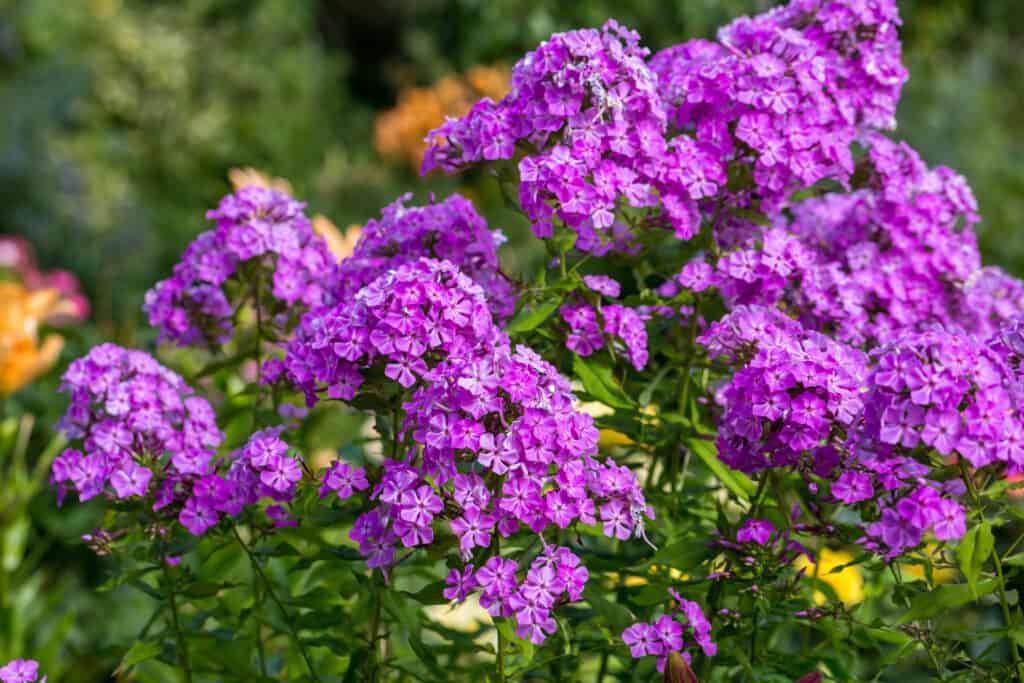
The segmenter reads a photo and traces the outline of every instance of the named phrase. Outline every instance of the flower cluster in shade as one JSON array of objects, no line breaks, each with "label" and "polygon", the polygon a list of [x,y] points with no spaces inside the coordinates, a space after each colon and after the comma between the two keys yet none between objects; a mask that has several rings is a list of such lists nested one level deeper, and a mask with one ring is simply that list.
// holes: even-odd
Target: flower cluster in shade
[{"label": "flower cluster in shade", "polygon": [[700,647],[706,656],[711,657],[717,653],[717,647],[710,635],[711,625],[698,603],[688,600],[672,589],[668,589],[670,594],[677,604],[670,613],[662,615],[658,620],[650,623],[640,622],[628,627],[622,634],[622,640],[629,647],[632,658],[641,658],[645,656],[658,656],[657,670],[663,673],[670,652],[682,652],[683,659],[689,663],[691,659],[690,654],[684,650],[688,639]]},{"label": "flower cluster in shade", "polygon": [[14,660],[9,662],[0,668],[0,683],[46,683],[47,679],[45,675],[39,678],[39,663],[33,660]]},{"label": "flower cluster in shade", "polygon": [[[893,557],[919,544],[929,530],[938,540],[953,540],[965,533],[965,513],[958,500],[966,493],[962,481],[932,481],[928,474],[947,460],[960,461],[978,469],[996,462],[1018,468],[1024,464],[1024,424],[1021,419],[1022,390],[1012,368],[998,349],[971,336],[936,327],[909,335],[880,348],[875,355],[861,426],[851,435],[850,450],[854,457],[832,485],[832,495],[846,504],[865,503],[880,510],[880,516],[867,527],[868,543]],[[927,448],[935,461],[930,468],[916,457],[921,448]]]},{"label": "flower cluster in shade", "polygon": [[[565,345],[579,356],[587,357],[603,348],[608,341],[628,358],[633,367],[640,371],[646,366],[649,356],[646,320],[649,316],[643,311],[615,303],[604,304],[598,310],[579,296],[560,308],[561,317],[569,327]],[[587,288],[596,294],[615,299],[620,295],[621,287],[617,281],[607,276],[588,275],[583,278]]]},{"label": "flower cluster in shade", "polygon": [[277,525],[292,523],[284,504],[293,498],[296,484],[302,476],[301,461],[287,453],[288,447],[280,438],[280,427],[254,433],[245,446],[221,463],[214,456],[223,436],[217,427],[213,410],[206,400],[194,395],[183,379],[144,353],[106,344],[94,347],[88,355],[72,363],[64,377],[62,387],[71,394],[71,403],[58,428],[77,446],[63,451],[53,463],[52,474],[62,497],[70,486],[82,502],[103,493],[117,499],[145,499],[155,512],[176,517],[181,525],[197,536],[215,525],[223,514],[238,516],[245,507],[269,498],[274,503],[265,511]]},{"label": "flower cluster in shade", "polygon": [[737,366],[716,397],[722,409],[717,442],[720,458],[729,465],[748,473],[770,468],[800,465],[822,475],[830,473],[837,463],[836,443],[842,441],[861,413],[867,358],[862,352],[802,326],[775,308],[756,306],[740,306],[710,326],[698,341],[706,346],[710,355]]},{"label": "flower cluster in shade", "polygon": [[315,234],[303,212],[304,205],[279,190],[248,185],[222,199],[218,207],[207,213],[207,218],[215,222],[215,228],[199,235],[187,248],[171,277],[158,283],[146,296],[145,307],[151,325],[159,331],[160,338],[182,346],[220,344],[230,339],[234,331],[236,309],[247,299],[258,300],[260,307],[277,315],[268,316],[268,324],[286,327],[289,319],[296,311],[320,306],[325,301],[325,276],[336,264],[324,240]]},{"label": "flower cluster in shade", "polygon": [[[930,169],[908,145],[872,135],[865,167],[867,188],[847,194],[830,194],[794,204],[787,230],[805,246],[789,277],[796,283],[786,297],[806,324],[817,329],[834,331],[835,337],[854,344],[886,343],[907,332],[936,322],[948,325],[960,324],[973,314],[965,299],[965,287],[980,267],[980,257],[972,227],[978,219],[976,202],[964,178],[945,167]],[[992,330],[976,329],[983,337]]]},{"label": "flower cluster in shade", "polygon": [[405,263],[422,258],[445,260],[453,264],[480,285],[486,294],[490,308],[498,319],[509,318],[515,309],[515,294],[509,280],[501,273],[497,249],[507,238],[499,231],[490,229],[469,200],[457,194],[440,201],[421,206],[405,206],[412,194],[405,194],[383,209],[380,220],[367,220],[352,255],[343,261],[332,279],[330,287],[335,301],[346,301],[379,276]]},{"label": "flower cluster in shade", "polygon": [[[285,363],[289,377],[304,390],[311,403],[322,396],[352,400],[362,389],[384,394],[389,386],[406,392],[397,453],[384,460],[380,477],[371,484],[361,469],[337,462],[327,473],[320,495],[347,498],[366,488],[375,506],[361,515],[351,533],[370,566],[386,572],[397,560],[399,547],[411,548],[433,544],[439,524],[459,540],[461,585],[487,586],[487,571],[498,572],[499,580],[482,594],[495,615],[514,616],[523,635],[539,642],[555,628],[549,612],[562,601],[577,600],[587,573],[572,553],[543,542],[544,529],[599,523],[606,535],[624,539],[643,534],[643,520],[650,514],[634,472],[611,461],[598,462],[598,432],[590,416],[576,410],[568,380],[526,346],[513,347],[491,318],[483,289],[449,262],[419,259],[381,275],[346,302],[307,316],[290,346]],[[482,562],[495,536],[508,537],[522,529],[541,535],[547,561],[537,560],[519,585],[514,561],[499,556]]]}]

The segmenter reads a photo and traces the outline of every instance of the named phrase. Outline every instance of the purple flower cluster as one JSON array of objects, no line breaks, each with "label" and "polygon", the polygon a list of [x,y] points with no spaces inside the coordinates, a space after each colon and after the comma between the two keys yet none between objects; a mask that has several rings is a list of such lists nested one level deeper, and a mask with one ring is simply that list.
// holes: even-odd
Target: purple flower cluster
[{"label": "purple flower cluster", "polygon": [[866,359],[863,353],[803,327],[774,308],[742,306],[711,325],[698,341],[708,347],[709,353],[740,367],[719,392],[718,401],[722,407],[717,444],[722,461],[745,472],[802,464],[822,475],[829,473],[838,462],[833,444],[842,441],[861,411]]},{"label": "purple flower cluster", "polygon": [[38,673],[39,663],[33,660],[14,660],[0,667],[0,683],[46,683],[47,677],[38,678]]},{"label": "purple flower cluster", "polygon": [[1024,425],[1021,421],[1020,402],[1012,372],[997,352],[971,336],[958,334],[936,327],[921,333],[913,334],[880,349],[869,381],[871,389],[865,399],[864,427],[858,434],[857,450],[881,457],[889,450],[909,453],[920,445],[927,446],[943,456],[960,456],[977,468],[995,462],[1024,464]]},{"label": "purple flower cluster", "polygon": [[598,433],[590,416],[575,410],[568,381],[530,349],[520,346],[513,351],[505,342],[487,355],[438,365],[405,406],[404,434],[416,442],[405,461],[385,460],[383,475],[370,494],[377,505],[359,519],[351,535],[371,566],[386,570],[395,560],[396,546],[415,547],[433,543],[437,522],[448,519],[466,567],[450,575],[451,595],[463,596],[477,585],[483,589],[482,603],[496,616],[515,616],[521,636],[539,642],[554,629],[549,613],[563,592],[576,601],[588,574],[568,549],[551,547],[533,565],[517,589],[514,561],[495,556],[481,566],[472,562],[490,547],[495,534],[508,538],[522,527],[541,535],[549,526],[565,529],[577,522],[602,525],[605,535],[622,539],[643,534],[643,518],[651,514],[634,473],[629,468],[596,460]]},{"label": "purple flower cluster", "polygon": [[514,561],[500,556],[492,556],[478,568],[467,565],[463,570],[452,569],[446,578],[445,597],[462,602],[470,593],[480,589],[480,603],[494,617],[515,618],[517,635],[536,644],[542,643],[557,627],[551,612],[561,604],[580,600],[589,574],[586,568],[581,566],[579,558],[567,548],[549,545],[534,559],[521,582],[517,578],[517,566]]},{"label": "purple flower cluster", "polygon": [[294,521],[283,505],[294,498],[297,484],[303,477],[302,460],[288,453],[288,446],[280,437],[282,427],[261,430],[251,436],[244,447],[232,454],[225,474],[210,474],[192,481],[187,497],[183,494],[188,488],[170,479],[166,480],[158,498],[160,506],[170,504],[173,500],[185,497],[178,516],[179,522],[193,534],[201,535],[218,522],[222,513],[231,516],[239,516],[245,507],[258,503],[262,499],[271,499],[275,503],[266,508],[267,515],[278,526],[293,525]]},{"label": "purple flower cluster", "polygon": [[[639,46],[639,36],[609,20],[601,30],[585,29],[554,35],[517,63],[513,70],[511,92],[498,104],[486,99],[476,104],[466,117],[449,121],[431,133],[423,167],[425,172],[437,167],[450,172],[481,161],[512,159],[519,146],[528,151],[518,163],[521,205],[540,237],[551,237],[556,218],[578,234],[577,249],[597,254],[622,247],[630,232],[615,216],[620,205],[642,208],[657,205],[654,189],[666,149],[666,118],[654,75],[644,61],[649,51]],[[684,215],[678,230],[688,237],[693,230],[692,216]],[[672,217],[674,210],[665,200],[663,209]]]},{"label": "purple flower cluster", "polygon": [[213,461],[222,438],[211,405],[195,395],[181,378],[144,353],[106,344],[94,347],[87,356],[72,363],[64,377],[63,388],[71,394],[71,405],[58,426],[69,439],[80,442],[82,448],[68,448],[53,462],[53,478],[64,496],[64,487],[70,484],[83,502],[103,492],[120,499],[134,497],[152,499],[152,510],[175,514],[180,524],[196,536],[204,533],[219,521],[221,514],[239,516],[245,508],[267,497],[276,503],[267,508],[267,514],[278,526],[294,523],[282,504],[289,502],[303,473],[301,460],[288,454],[288,445],[280,439],[281,428],[266,429],[252,435],[245,446],[231,455],[223,473],[217,471],[223,463]]},{"label": "purple flower cluster", "polygon": [[[602,524],[605,535],[624,539],[643,534],[643,518],[650,515],[638,481],[629,468],[597,460],[598,432],[591,417],[575,410],[569,381],[526,346],[513,349],[492,318],[482,288],[450,263],[424,259],[404,264],[380,276],[347,301],[307,315],[290,345],[286,362],[291,377],[313,402],[324,389],[329,397],[351,400],[375,366],[380,372],[372,376],[382,391],[395,384],[410,392],[397,438],[409,449],[384,460],[381,475],[369,492],[375,506],[360,516],[351,532],[369,566],[386,572],[395,563],[397,546],[411,548],[432,544],[439,521],[450,521],[450,531],[458,538],[462,561],[470,564],[489,547],[495,534],[508,538],[523,526],[540,535],[551,525],[564,530],[576,522]],[[521,630],[537,642],[552,630],[549,612],[565,592],[574,601],[587,574],[584,568],[565,573],[579,562],[575,557],[552,549],[559,559],[553,574],[536,562],[520,588],[506,596]],[[345,463],[334,463],[323,480],[322,498],[334,491],[343,499],[371,486],[363,471]],[[466,594],[473,573],[479,585],[486,584],[472,564],[462,571],[452,594]]]},{"label": "purple flower cluster", "polygon": [[961,303],[956,317],[960,325],[979,339],[987,339],[1002,331],[1003,325],[1024,313],[1024,282],[1006,273],[997,267],[989,266],[976,271],[963,286]]},{"label": "purple flower cluster", "polygon": [[[854,456],[831,486],[833,497],[847,504],[866,503],[871,510],[881,510],[878,519],[867,526],[866,545],[894,557],[919,544],[928,530],[939,540],[958,539],[965,531],[965,514],[958,499],[966,493],[963,482],[956,480],[941,482],[928,479],[932,467],[919,461],[922,447],[944,459],[964,460],[977,468],[997,462],[1020,467],[1024,462],[1024,427],[1021,420],[1021,394],[1013,372],[998,351],[969,336],[937,327],[905,337],[878,350],[868,384],[862,423],[850,437],[850,450]],[[932,465],[941,467],[942,459]]]},{"label": "purple flower cluster", "polygon": [[724,177],[724,166],[741,167],[753,177],[753,197],[740,194],[729,198],[737,206],[749,206],[755,197],[762,211],[772,211],[796,189],[810,186],[825,178],[846,184],[854,168],[849,146],[865,129],[895,127],[895,106],[907,73],[900,61],[900,46],[896,29],[900,22],[895,2],[854,3],[841,0],[795,0],[758,17],[740,19],[720,31],[717,43],[697,39],[656,53],[650,62],[666,105],[671,126],[684,133],[688,152],[679,159],[679,174],[696,176],[701,192],[690,192],[693,201],[716,195]]},{"label": "purple flower cluster", "polygon": [[423,171],[438,167],[450,172],[482,161],[511,160],[519,149],[525,152],[518,164],[521,204],[539,237],[550,237],[557,220],[578,234],[577,249],[600,255],[611,249],[627,249],[636,221],[627,226],[616,215],[625,206],[647,212],[641,226],[669,225],[680,239],[689,239],[699,231],[702,217],[718,214],[723,205],[774,213],[794,191],[830,178],[846,185],[855,168],[849,145],[872,128],[893,128],[896,101],[907,74],[900,61],[899,17],[893,0],[867,4],[840,1],[794,0],[789,5],[757,17],[740,19],[721,31],[718,43],[696,40],[663,50],[649,59],[636,34],[610,21],[600,30],[586,29],[555,35],[521,60],[513,70],[512,91],[499,104],[483,99],[464,118],[451,120],[431,133]]},{"label": "purple flower cluster", "polygon": [[509,318],[515,309],[515,294],[509,281],[501,272],[496,249],[506,240],[502,232],[489,230],[486,223],[468,199],[456,194],[444,200],[417,207],[404,205],[413,195],[405,194],[382,210],[380,220],[368,220],[352,255],[344,260],[333,277],[333,300],[349,301],[358,291],[381,275],[405,263],[424,258],[449,261],[476,282],[485,292],[492,311],[498,319]]},{"label": "purple flower cluster", "polygon": [[289,345],[285,364],[290,379],[304,391],[310,404],[316,402],[321,391],[331,398],[352,400],[365,380],[364,372],[379,364],[385,376],[407,389],[426,376],[430,369],[446,358],[467,356],[496,343],[498,335],[484,291],[452,263],[422,258],[402,265],[381,275],[348,300],[306,314]]},{"label": "purple flower cluster", "polygon": [[645,318],[638,310],[617,304],[608,304],[601,307],[600,313],[587,303],[577,300],[562,306],[560,310],[562,318],[570,328],[566,340],[566,346],[580,356],[587,357],[604,347],[606,340],[613,342],[620,352],[624,352],[636,370],[643,370],[648,360],[648,339]]},{"label": "purple flower cluster", "polygon": [[[235,311],[245,298],[259,298],[261,307],[283,314],[286,323],[297,307],[314,308],[325,302],[325,277],[336,265],[323,239],[315,235],[302,210],[304,205],[280,191],[251,186],[224,197],[217,209],[207,212],[207,218],[217,223],[214,229],[203,233],[189,246],[169,279],[160,282],[146,294],[145,308],[151,324],[159,330],[161,339],[172,341],[181,346],[218,344],[227,341],[233,335]],[[244,286],[232,294],[226,286],[229,280],[245,278]],[[272,298],[287,306],[272,306]]]},{"label": "purple flower cluster", "polygon": [[70,483],[83,501],[105,492],[119,498],[148,496],[154,473],[162,477],[202,476],[210,472],[212,457],[223,436],[216,426],[214,411],[207,401],[194,395],[181,377],[161,365],[146,353],[125,349],[112,344],[103,344],[93,348],[86,356],[73,362],[63,377],[61,388],[70,394],[70,406],[57,427],[69,440],[79,442],[82,448],[67,448],[53,463],[53,476],[63,498],[66,485]]},{"label": "purple flower cluster", "polygon": [[[657,621],[650,623],[639,622],[629,627],[622,634],[623,641],[630,649],[632,657],[637,659],[648,655],[658,657],[657,670],[663,673],[669,653],[682,651],[685,643],[684,634],[688,631],[691,638],[702,650],[706,656],[711,657],[717,653],[717,647],[710,637],[711,625],[698,604],[682,597],[670,588],[669,592],[678,604],[670,614],[662,615]],[[682,652],[682,656],[689,664],[691,660],[689,652]],[[683,623],[678,620],[681,615]]]},{"label": "purple flower cluster", "polygon": [[[976,202],[964,178],[945,167],[930,169],[909,146],[874,134],[865,167],[868,188],[848,194],[831,194],[801,202],[792,207],[793,220],[785,227],[814,253],[805,255],[791,278],[794,284],[787,297],[807,326],[834,333],[838,338],[852,344],[885,343],[930,323],[959,324],[964,316],[976,315],[964,301],[964,287],[979,269],[980,259],[972,226],[978,220]],[[984,298],[979,288],[974,298]]]}]

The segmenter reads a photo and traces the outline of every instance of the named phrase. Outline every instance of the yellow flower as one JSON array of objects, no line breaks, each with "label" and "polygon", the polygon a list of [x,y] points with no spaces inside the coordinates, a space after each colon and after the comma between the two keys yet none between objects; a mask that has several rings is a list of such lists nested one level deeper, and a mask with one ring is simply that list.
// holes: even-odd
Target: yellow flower
[{"label": "yellow flower", "polygon": [[[817,571],[817,578],[832,587],[838,597],[845,605],[850,606],[861,602],[864,597],[863,587],[864,583],[863,578],[858,567],[854,566],[846,567],[837,573],[831,573],[834,568],[851,563],[854,559],[852,554],[844,550],[832,550],[828,548],[822,548],[818,554],[819,565]],[[806,568],[805,576],[815,576],[814,564],[809,561],[804,555],[800,555],[795,564],[798,569]],[[820,605],[826,603],[826,597],[819,591],[815,591],[814,596],[815,603]]]},{"label": "yellow flower", "polygon": [[[933,568],[932,573],[932,579],[937,584],[942,584],[949,583],[955,580],[958,575],[958,571],[950,566],[943,568]],[[947,564],[952,561],[949,552],[940,548],[937,544],[931,543],[926,545],[924,552],[927,556],[939,560],[945,560]],[[902,566],[906,574],[919,579],[924,580],[926,576],[924,566],[917,563],[905,563]]]},{"label": "yellow flower", "polygon": [[59,292],[53,289],[26,290],[22,284],[10,282],[0,282],[0,395],[6,396],[13,393],[47,371],[56,363],[63,345],[63,338],[55,334],[48,335],[40,342],[38,329],[47,318],[60,313],[63,302]]}]

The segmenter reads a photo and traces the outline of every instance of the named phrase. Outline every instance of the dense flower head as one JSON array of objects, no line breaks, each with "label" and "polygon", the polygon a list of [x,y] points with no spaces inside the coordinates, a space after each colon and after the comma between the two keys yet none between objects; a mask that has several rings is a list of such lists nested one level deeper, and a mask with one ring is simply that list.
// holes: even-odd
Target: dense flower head
[{"label": "dense flower head", "polygon": [[679,154],[678,177],[688,183],[692,201],[719,195],[727,166],[748,174],[753,194],[743,191],[728,196],[729,204],[771,212],[795,190],[828,178],[846,185],[854,169],[849,145],[867,129],[895,127],[895,105],[907,74],[900,61],[900,45],[896,30],[900,22],[894,0],[858,4],[847,0],[796,0],[759,16],[740,18],[719,32],[718,41],[694,40],[662,50],[650,59],[672,128],[685,134],[671,139]]},{"label": "dense flower head", "polygon": [[1004,325],[1017,318],[1024,312],[1024,282],[994,266],[988,266],[976,271],[962,287],[956,321],[962,328],[980,339],[986,339],[1005,332]]},{"label": "dense flower head", "polygon": [[[301,308],[309,309],[324,304],[325,276],[334,266],[334,260],[324,240],[315,234],[302,210],[304,206],[280,190],[248,185],[223,198],[218,207],[207,213],[207,218],[215,222],[215,228],[199,235],[187,248],[171,277],[159,283],[147,293],[145,307],[151,324],[159,330],[161,338],[183,346],[222,343],[232,336],[234,329],[234,313],[242,299],[253,296],[261,298],[261,307],[279,308],[288,315]],[[234,291],[227,286],[230,280],[241,278],[251,261],[258,272],[247,285]]]},{"label": "dense flower head", "polygon": [[[451,172],[478,162],[512,159],[519,147],[528,150],[518,163],[520,202],[539,237],[551,237],[556,219],[578,234],[577,249],[598,254],[625,246],[630,233],[616,218],[615,211],[622,203],[639,209],[657,204],[654,191],[667,147],[665,111],[657,92],[656,79],[644,61],[649,51],[639,45],[639,36],[610,20],[600,29],[586,29],[556,34],[518,62],[513,70],[511,93],[496,104],[486,99],[478,103],[465,118],[451,120],[430,134],[431,145],[424,160],[424,171],[437,167]],[[663,209],[686,238],[693,233],[692,216],[685,211],[680,215],[666,202]]]},{"label": "dense flower head", "polygon": [[424,206],[405,206],[412,195],[407,193],[383,209],[380,220],[371,219],[365,225],[352,255],[343,261],[337,272],[331,276],[334,301],[347,301],[366,285],[388,271],[420,258],[431,258],[450,262],[475,281],[485,291],[491,309],[498,319],[508,318],[515,310],[515,295],[510,282],[501,272],[496,249],[506,240],[500,231],[490,229],[469,200],[457,194],[439,202],[432,201]]},{"label": "dense flower head", "polygon": [[494,343],[498,336],[484,291],[471,279],[450,262],[421,258],[383,273],[348,300],[306,314],[289,346],[285,364],[290,379],[304,391],[310,404],[315,402],[321,392],[332,398],[352,400],[365,380],[364,374],[374,365],[381,365],[385,376],[407,389],[424,377],[432,367],[447,358],[472,355]]},{"label": "dense flower head", "polygon": [[146,353],[122,348],[112,344],[103,344],[93,348],[86,356],[73,362],[63,377],[62,390],[70,393],[70,406],[57,428],[79,447],[66,449],[53,464],[53,478],[63,489],[69,482],[83,501],[105,492],[119,498],[148,495],[154,470],[159,468],[172,474],[202,476],[210,472],[212,458],[222,438],[216,424],[213,410],[206,400],[195,395],[180,376],[161,365]]},{"label": "dense flower head", "polygon": [[966,492],[960,480],[937,481],[930,478],[931,467],[923,462],[920,453],[931,453],[934,467],[950,459],[961,459],[976,468],[999,462],[1018,467],[1024,463],[1024,437],[1020,409],[1022,395],[1013,371],[1000,351],[967,334],[936,327],[908,335],[875,351],[861,425],[850,434],[848,446],[851,457],[832,484],[832,496],[848,505],[866,504],[870,518],[863,543],[891,558],[919,545],[928,531],[938,540],[955,540],[966,531],[965,512],[959,500]]},{"label": "dense flower head", "polygon": [[709,353],[740,366],[716,397],[722,409],[717,443],[721,459],[732,467],[749,472],[804,463],[819,474],[828,474],[837,463],[833,445],[854,423],[861,411],[861,391],[865,378],[866,358],[863,353],[803,327],[776,309],[743,305],[713,324],[699,341],[708,347]]},{"label": "dense flower head", "polygon": [[[707,657],[711,657],[717,654],[717,647],[710,637],[711,625],[698,603],[682,598],[675,590],[668,589],[677,605],[667,614],[662,615],[658,620],[650,623],[639,622],[626,629],[622,634],[623,641],[629,648],[633,659],[649,655],[658,657],[657,670],[663,673],[670,653],[682,651],[686,643],[683,635],[688,635],[701,649]],[[691,659],[690,654],[684,651],[681,656],[689,663]]]},{"label": "dense flower head", "polygon": [[[865,167],[867,188],[847,194],[829,194],[797,203],[791,207],[792,219],[778,221],[805,245],[801,261],[793,265],[792,286],[786,297],[807,325],[823,331],[834,331],[837,337],[852,344],[885,343],[931,323],[956,324],[971,316],[971,305],[965,305],[965,286],[979,277],[980,259],[972,226],[978,220],[976,202],[964,178],[945,167],[929,169],[910,146],[874,134]],[[984,284],[973,291],[975,299],[984,299]]]},{"label": "dense flower head", "polygon": [[430,379],[407,401],[402,434],[416,443],[404,461],[385,459],[382,476],[370,492],[377,505],[358,519],[352,534],[370,566],[386,570],[395,561],[397,548],[432,544],[438,524],[445,520],[459,543],[459,554],[466,567],[449,575],[450,597],[461,600],[478,585],[482,590],[481,603],[495,616],[515,617],[520,636],[540,643],[555,627],[549,612],[560,602],[579,600],[588,573],[570,551],[543,543],[546,552],[534,561],[520,586],[517,582],[515,562],[497,556],[477,565],[496,534],[506,538],[522,530],[542,535],[549,528],[565,529],[577,522],[601,525],[606,536],[624,539],[644,535],[643,519],[650,515],[637,478],[629,468],[597,460],[598,432],[590,415],[575,410],[569,382],[531,350],[521,345],[513,350],[505,340],[488,355],[441,364],[430,372]]},{"label": "dense flower head", "polygon": [[33,660],[14,660],[9,662],[0,668],[0,683],[46,683],[47,679],[45,675],[40,678],[38,676],[39,663]]}]

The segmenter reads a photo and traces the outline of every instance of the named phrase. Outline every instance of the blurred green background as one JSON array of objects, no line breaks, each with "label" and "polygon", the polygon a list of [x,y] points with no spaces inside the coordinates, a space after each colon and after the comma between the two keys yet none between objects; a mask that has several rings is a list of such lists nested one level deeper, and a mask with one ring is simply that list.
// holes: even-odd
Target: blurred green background
[{"label": "blurred green background", "polygon": [[[694,37],[711,37],[716,27],[741,14],[762,11],[774,3],[755,0],[356,0],[0,0],[0,233],[24,235],[35,245],[42,267],[68,269],[78,275],[94,308],[91,322],[70,334],[62,365],[101,338],[146,347],[154,337],[143,323],[140,307],[145,290],[168,273],[188,241],[204,228],[203,213],[230,189],[226,172],[234,166],[251,166],[291,181],[297,195],[340,226],[363,222],[399,194],[411,189],[421,201],[428,193],[465,189],[494,223],[515,235],[523,231],[482,178],[418,178],[406,163],[382,159],[374,149],[374,118],[397,103],[403,88],[427,85],[480,64],[511,63],[551,32],[601,23],[610,16],[639,30],[652,50]],[[899,109],[899,130],[930,162],[949,164],[967,176],[979,198],[983,220],[979,228],[986,259],[1024,274],[1024,163],[1024,11],[1019,0],[908,0],[901,3],[905,61],[912,74]],[[0,656],[39,655],[52,680],[104,681],[145,617],[138,600],[126,591],[95,596],[90,589],[105,580],[104,566],[77,539],[100,520],[97,507],[73,505],[56,515],[52,493],[27,489],[25,505],[13,505],[10,480],[0,486],[0,526],[18,529],[2,549],[3,574],[16,579],[0,585]],[[44,448],[64,400],[53,400],[59,368],[5,402],[8,415],[35,414],[28,452]]]}]

